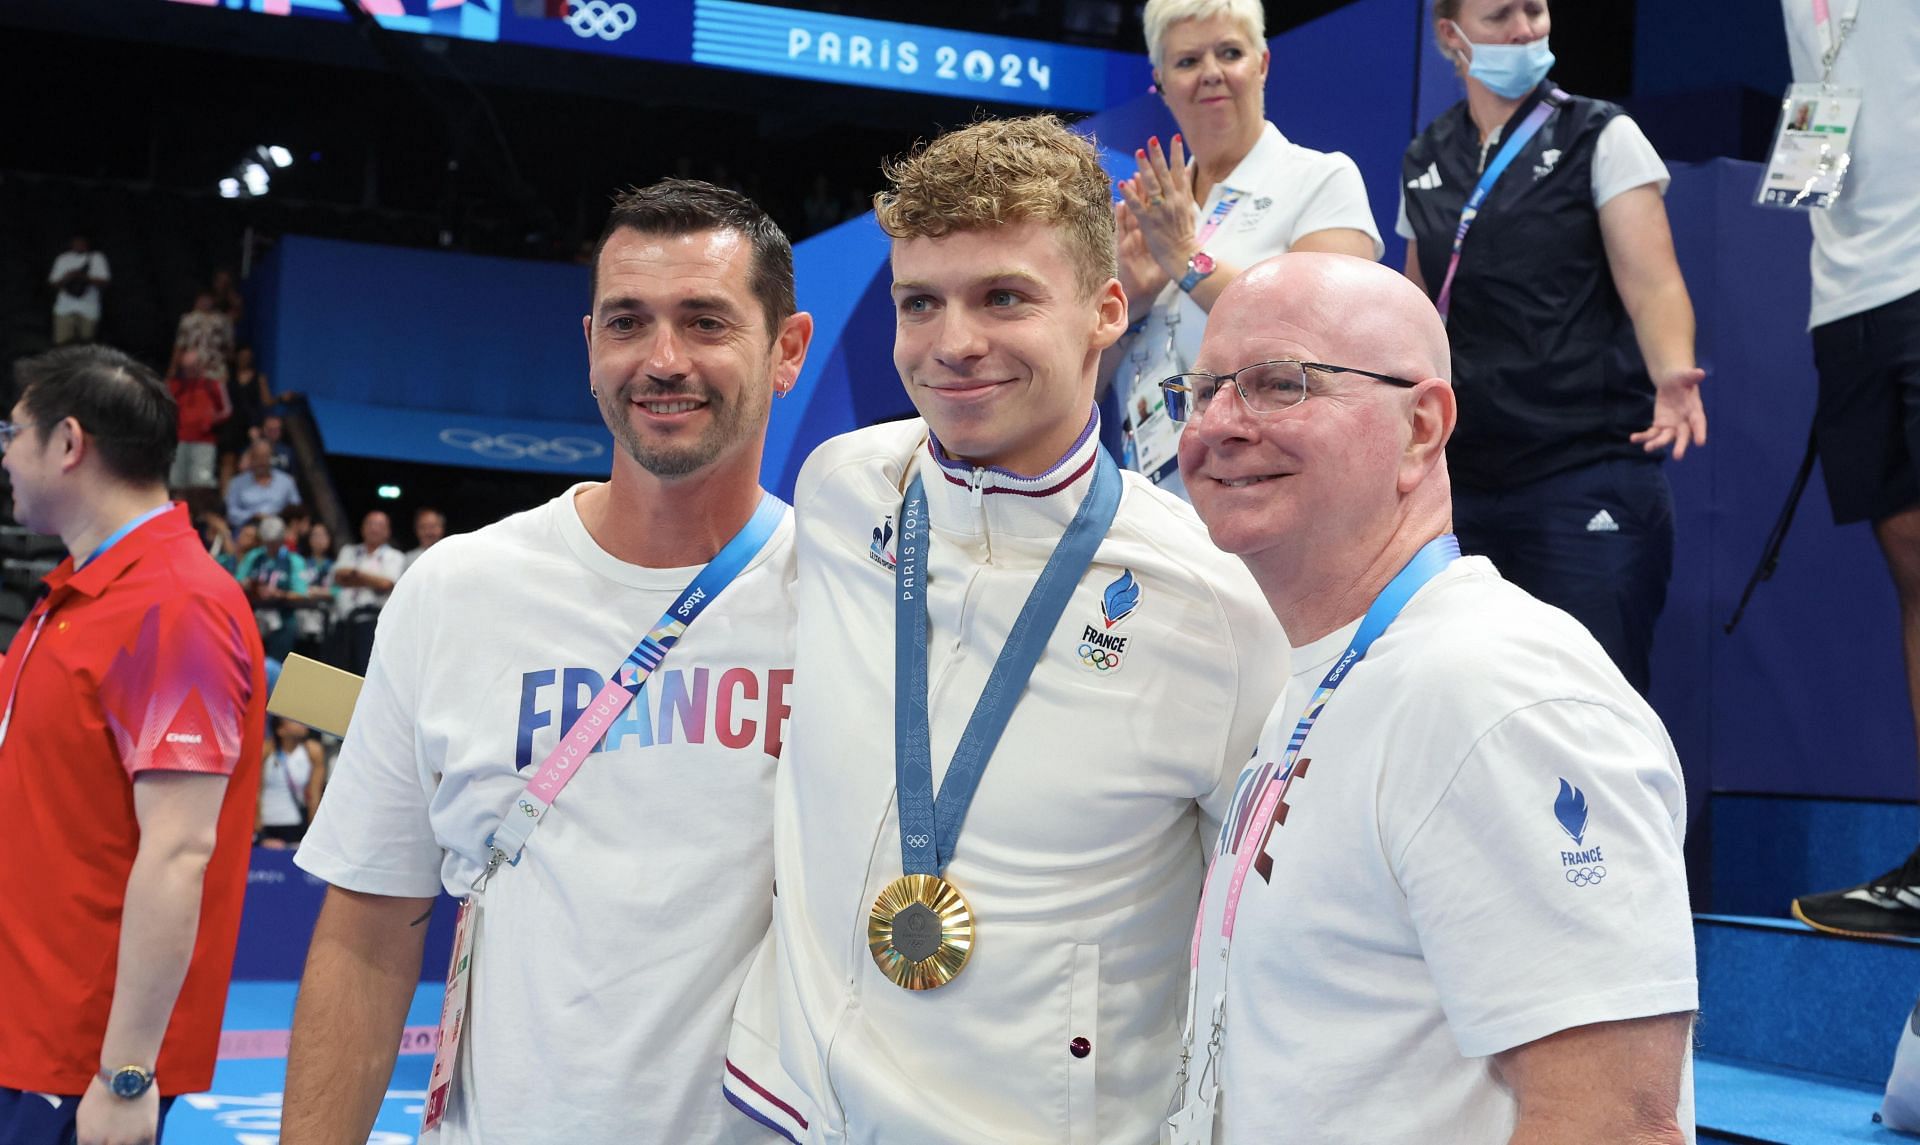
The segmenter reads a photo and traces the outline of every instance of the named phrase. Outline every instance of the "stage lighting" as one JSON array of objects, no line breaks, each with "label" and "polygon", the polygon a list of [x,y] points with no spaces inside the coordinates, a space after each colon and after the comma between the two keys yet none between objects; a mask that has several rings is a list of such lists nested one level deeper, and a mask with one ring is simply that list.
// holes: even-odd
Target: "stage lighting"
[{"label": "stage lighting", "polygon": [[286,147],[278,145],[269,145],[262,148],[266,158],[277,168],[285,168],[290,166],[294,160],[292,154]]},{"label": "stage lighting", "polygon": [[230,177],[220,179],[218,186],[220,197],[229,199],[239,198],[241,194],[241,186],[238,179]]},{"label": "stage lighting", "polygon": [[256,197],[265,195],[269,191],[270,178],[267,169],[259,163],[250,161],[244,164],[241,178],[249,194]]},{"label": "stage lighting", "polygon": [[390,484],[378,486],[376,491],[378,498],[385,500],[398,500],[402,495],[401,486]]}]

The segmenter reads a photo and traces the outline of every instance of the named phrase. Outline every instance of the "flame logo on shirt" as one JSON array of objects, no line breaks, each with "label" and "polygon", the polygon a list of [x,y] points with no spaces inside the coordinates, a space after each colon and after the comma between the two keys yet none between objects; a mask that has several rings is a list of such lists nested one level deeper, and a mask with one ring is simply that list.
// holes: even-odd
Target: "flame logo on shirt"
[{"label": "flame logo on shirt", "polygon": [[1122,575],[1106,587],[1103,595],[1102,612],[1106,627],[1110,628],[1124,620],[1134,612],[1138,605],[1141,593],[1141,589],[1130,570],[1123,570]]},{"label": "flame logo on shirt", "polygon": [[1559,781],[1559,792],[1554,805],[1555,816],[1565,832],[1573,839],[1575,846],[1582,845],[1588,819],[1588,806],[1585,794],[1562,777]]}]

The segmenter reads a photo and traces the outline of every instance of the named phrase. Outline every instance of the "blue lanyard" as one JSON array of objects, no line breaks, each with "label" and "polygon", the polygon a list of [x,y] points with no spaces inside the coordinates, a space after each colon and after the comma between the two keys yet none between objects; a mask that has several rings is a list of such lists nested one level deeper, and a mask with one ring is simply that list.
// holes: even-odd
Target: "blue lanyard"
[{"label": "blue lanyard", "polygon": [[949,863],[967,811],[987,763],[1044,648],[1117,512],[1122,483],[1116,464],[1104,449],[1096,448],[1096,466],[1090,490],[1045,565],[1018,616],[963,733],[940,788],[937,804],[933,793],[928,706],[928,621],[925,566],[929,548],[930,518],[921,478],[915,475],[903,501],[896,568],[896,644],[895,691],[896,781],[904,874],[939,875]]},{"label": "blue lanyard", "polygon": [[[1426,543],[1371,603],[1346,650],[1329,670],[1308,701],[1287,744],[1281,768],[1270,782],[1283,783],[1290,777],[1306,738],[1333,694],[1355,664],[1359,663],[1419,589],[1461,555],[1459,544],[1454,534],[1443,534]],[[1227,845],[1237,815],[1223,823],[1219,846]],[[1259,795],[1249,792],[1248,801],[1257,801]]]},{"label": "blue lanyard", "polygon": [[1464,239],[1492,188],[1506,169],[1562,102],[1569,97],[1555,86],[1544,96],[1518,128],[1505,142],[1493,161],[1483,172],[1463,210],[1454,238],[1449,264],[1435,303],[1443,320],[1449,315],[1451,289],[1460,262]]},{"label": "blue lanyard", "polygon": [[125,523],[103,541],[86,557],[75,564],[76,571],[96,559],[129,534],[143,524],[167,512],[173,506],[169,502],[146,512]]}]

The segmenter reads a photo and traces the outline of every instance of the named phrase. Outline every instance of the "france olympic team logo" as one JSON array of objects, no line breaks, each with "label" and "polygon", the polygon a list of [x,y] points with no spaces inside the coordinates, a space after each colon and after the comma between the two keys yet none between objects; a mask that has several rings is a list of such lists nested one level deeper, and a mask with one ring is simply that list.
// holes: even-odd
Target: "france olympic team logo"
[{"label": "france olympic team logo", "polygon": [[1141,588],[1128,568],[1104,590],[1102,604],[1102,614],[1106,627],[1111,628],[1131,615],[1139,604]]}]

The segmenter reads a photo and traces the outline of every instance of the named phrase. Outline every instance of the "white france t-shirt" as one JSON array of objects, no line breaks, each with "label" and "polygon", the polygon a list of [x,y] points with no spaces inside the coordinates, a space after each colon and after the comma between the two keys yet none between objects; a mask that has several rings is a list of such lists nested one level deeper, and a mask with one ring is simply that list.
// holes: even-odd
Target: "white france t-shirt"
[{"label": "white france t-shirt", "polygon": [[[718,1086],[732,1007],[748,962],[771,925],[772,779],[785,734],[793,671],[791,514],[765,548],[697,620],[555,803],[518,862],[489,882],[478,932],[466,1047],[443,1141],[764,1141],[765,1133],[725,1105]],[[367,893],[415,897],[465,892],[482,868],[484,840],[578,709],[698,572],[626,565],[597,547],[573,506],[581,485],[543,506],[432,547],[398,585],[381,616],[370,670],[326,797],[295,861],[330,884]]]},{"label": "white france t-shirt", "polygon": [[[1662,725],[1578,622],[1504,581],[1483,557],[1457,560],[1418,593],[1334,693],[1306,741],[1277,826],[1251,822],[1255,806],[1309,699],[1359,623],[1293,651],[1294,676],[1237,788],[1205,894],[1194,1073],[1204,1068],[1208,1017],[1221,985],[1220,924],[1237,848],[1262,847],[1246,879],[1228,961],[1218,1143],[1402,1145],[1506,1141],[1518,1112],[1511,1092],[1494,1077],[1491,1056],[1573,1026],[1694,1010],[1698,1006],[1693,941],[1681,845],[1685,822],[1682,772]],[[1678,1111],[1690,1141],[1693,1133],[1690,1073]]]}]

